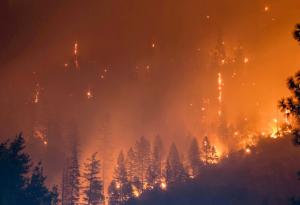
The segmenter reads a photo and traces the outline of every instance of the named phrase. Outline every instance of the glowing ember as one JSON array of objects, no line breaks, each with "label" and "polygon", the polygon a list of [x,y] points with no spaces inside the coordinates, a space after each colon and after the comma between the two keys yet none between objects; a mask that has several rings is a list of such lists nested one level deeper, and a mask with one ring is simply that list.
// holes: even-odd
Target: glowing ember
[{"label": "glowing ember", "polygon": [[251,150],[248,148],[246,148],[246,152],[249,153],[250,153]]},{"label": "glowing ember", "polygon": [[47,145],[47,142],[45,140],[44,144]]},{"label": "glowing ember", "polygon": [[249,61],[248,58],[245,58],[244,61],[246,63]]},{"label": "glowing ember", "polygon": [[67,65],[69,64],[65,64],[65,67],[69,66]]},{"label": "glowing ember", "polygon": [[207,19],[211,18],[209,17],[211,16],[207,16]]},{"label": "glowing ember", "polygon": [[87,97],[90,98],[92,97],[91,92],[89,90],[87,93]]},{"label": "glowing ember", "polygon": [[38,103],[39,97],[38,99],[39,95],[39,90],[40,92],[39,84],[37,84],[36,94],[35,99],[35,103]]},{"label": "glowing ember", "polygon": [[265,7],[265,11],[268,11],[269,8],[267,7]]},{"label": "glowing ember", "polygon": [[162,184],[161,182],[161,186],[164,190],[166,188],[166,184],[163,182]]},{"label": "glowing ember", "polygon": [[154,42],[152,45],[153,49],[155,46]]}]

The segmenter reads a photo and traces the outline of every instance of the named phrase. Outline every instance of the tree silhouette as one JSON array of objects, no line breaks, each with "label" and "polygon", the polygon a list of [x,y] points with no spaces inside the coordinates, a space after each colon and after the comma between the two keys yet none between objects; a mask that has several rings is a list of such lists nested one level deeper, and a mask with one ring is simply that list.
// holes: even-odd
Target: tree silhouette
[{"label": "tree silhouette", "polygon": [[126,160],[126,168],[128,176],[128,180],[132,182],[133,182],[134,177],[136,174],[135,159],[135,155],[134,151],[131,146],[127,153]]},{"label": "tree silhouette", "polygon": [[29,178],[25,176],[28,173],[31,166],[29,156],[28,154],[23,152],[25,145],[24,147],[25,142],[23,138],[22,137],[22,133],[13,140],[8,148],[8,140],[5,142],[0,144],[0,204],[9,205],[15,205],[22,204],[25,195],[24,191],[25,183]]},{"label": "tree silhouette", "polygon": [[[289,90],[290,90],[292,94],[290,97],[286,98],[282,98],[282,99],[278,101],[278,107],[280,111],[285,113],[288,115],[292,114],[291,115],[295,117],[299,122],[300,118],[300,71],[298,71],[295,75],[288,78],[287,79],[287,86]],[[295,147],[299,147],[300,145],[300,129],[295,127],[292,131],[293,139],[292,137],[292,142]]]},{"label": "tree silhouette", "polygon": [[125,188],[126,190],[128,181],[126,168],[125,163],[124,154],[123,156],[123,151],[121,150],[119,155],[115,169],[114,175],[114,179],[117,185],[117,189],[119,190],[119,201],[123,202],[126,198],[125,192],[126,194]]},{"label": "tree silhouette", "polygon": [[36,205],[47,204],[51,204],[52,198],[51,192],[49,192],[47,187],[44,185],[44,181],[45,181],[47,177],[43,176],[43,168],[39,167],[41,166],[41,161],[34,167],[32,175],[30,179],[27,183],[27,185],[25,191],[26,196],[26,200],[25,200],[27,204]]},{"label": "tree silhouette", "polygon": [[97,152],[92,155],[92,157],[87,159],[88,163],[84,163],[85,169],[85,173],[83,174],[83,178],[84,178],[87,185],[85,186],[83,191],[86,196],[84,197],[84,201],[88,203],[88,205],[93,204],[91,205],[96,205],[98,204],[104,199],[103,194],[103,190],[102,181],[101,181],[99,176],[100,172],[100,160],[96,160],[96,156]]},{"label": "tree silhouette", "polygon": [[198,140],[194,137],[191,142],[190,145],[188,155],[188,161],[192,170],[192,175],[193,177],[197,175],[199,170],[200,163],[200,158],[201,152],[199,148]]},{"label": "tree silhouette", "polygon": [[137,162],[136,168],[137,166],[137,173],[138,177],[142,184],[142,190],[143,192],[144,182],[144,178],[145,174],[150,162],[150,145],[149,141],[142,136],[140,139],[140,141],[136,141],[135,148],[136,164]]},{"label": "tree silhouette", "polygon": [[205,165],[208,165],[208,161],[210,157],[211,147],[210,142],[207,136],[205,136],[204,140],[203,140],[201,148],[203,154],[204,162],[205,160]]},{"label": "tree silhouette", "polygon": [[295,30],[293,31],[293,35],[294,39],[298,41],[300,45],[300,23],[299,23],[295,25]]}]

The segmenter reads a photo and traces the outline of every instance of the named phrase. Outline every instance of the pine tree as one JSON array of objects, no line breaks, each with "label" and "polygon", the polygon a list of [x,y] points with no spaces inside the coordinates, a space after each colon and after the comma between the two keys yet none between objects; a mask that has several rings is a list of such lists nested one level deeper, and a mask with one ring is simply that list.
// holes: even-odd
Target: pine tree
[{"label": "pine tree", "polygon": [[179,154],[176,146],[175,143],[173,143],[170,148],[170,150],[169,154],[168,159],[171,169],[172,174],[171,181],[174,182],[180,181],[180,175],[183,168],[182,163],[181,165]]},{"label": "pine tree", "polygon": [[68,175],[68,181],[70,188],[70,199],[69,203],[72,205],[79,200],[80,182],[79,177],[80,179],[79,162],[78,164],[79,148],[79,143],[78,128],[75,122],[74,121],[70,121],[69,128],[69,137],[68,135],[69,141],[69,149],[71,154],[69,162],[68,171],[67,169]]},{"label": "pine tree", "polygon": [[199,174],[199,168],[201,163],[200,158],[201,152],[199,148],[198,140],[194,137],[191,142],[189,149],[188,156],[188,161],[192,170],[192,177],[194,177]]},{"label": "pine tree", "polygon": [[148,140],[147,140],[142,136],[140,139],[140,141],[137,141],[135,145],[135,152],[136,160],[137,166],[136,164],[137,170],[137,175],[141,182],[142,190],[143,192],[144,182],[145,182],[144,179],[145,174],[150,162],[150,144]]},{"label": "pine tree", "polygon": [[[112,157],[114,148],[113,146],[113,142],[112,135],[113,131],[111,119],[110,115],[107,112],[103,117],[99,130],[101,134],[101,135],[100,139],[99,137],[101,150],[102,160],[102,175],[103,185],[104,191],[106,187],[105,185],[107,184],[105,183],[107,179],[106,174],[111,167]],[[104,201],[106,197],[105,198],[105,190],[104,192]]]},{"label": "pine tree", "polygon": [[52,200],[52,197],[50,193],[44,184],[45,180],[48,177],[43,176],[43,168],[40,168],[41,162],[41,161],[34,167],[33,172],[29,182],[27,182],[27,185],[25,189],[26,197],[26,203],[32,205],[51,204]]},{"label": "pine tree", "polygon": [[61,189],[61,204],[64,205],[68,204],[70,200],[70,190],[69,175],[69,169],[70,171],[69,165],[70,167],[69,160],[70,162],[69,158],[67,158],[63,168],[62,176]]},{"label": "pine tree", "polygon": [[103,196],[103,192],[102,181],[101,181],[99,176],[100,172],[100,160],[96,160],[96,156],[97,152],[92,155],[92,157],[87,159],[88,163],[84,163],[85,169],[85,174],[84,172],[83,177],[85,180],[86,186],[85,186],[83,191],[85,195],[84,200],[84,201],[88,203],[88,205],[96,205],[100,203],[104,198]]},{"label": "pine tree", "polygon": [[24,147],[25,142],[21,134],[15,138],[13,142],[11,142],[8,148],[8,141],[0,144],[0,165],[1,163],[0,170],[0,204],[18,205],[23,203],[25,195],[24,191],[25,183],[28,179],[26,176],[32,164],[28,163],[30,162],[29,155],[24,152],[25,145]]},{"label": "pine tree", "polygon": [[117,188],[117,185],[115,180],[112,180],[108,188],[109,201],[109,205],[118,205],[120,204],[119,199],[120,198],[119,191]]},{"label": "pine tree", "polygon": [[145,176],[147,184],[147,188],[148,190],[153,189],[155,180],[155,176],[154,172],[151,168],[151,166],[149,166],[146,172],[146,178]]},{"label": "pine tree", "polygon": [[126,160],[126,169],[128,173],[128,177],[129,181],[133,182],[134,177],[136,174],[135,159],[135,155],[134,151],[131,146],[127,153]]},{"label": "pine tree", "polygon": [[51,196],[52,200],[52,204],[50,205],[59,205],[61,201],[59,198],[58,185],[54,185],[52,188]]},{"label": "pine tree", "polygon": [[210,142],[207,136],[206,135],[202,143],[201,149],[202,151],[205,164],[206,165],[208,165],[209,157],[210,157],[211,147]]},{"label": "pine tree", "polygon": [[159,164],[156,164],[160,167],[157,167],[157,169],[158,173],[156,173],[159,179],[163,177],[162,176],[163,163],[162,163],[166,154],[163,142],[159,134],[158,134],[155,139],[153,144],[154,150],[156,146],[157,151],[157,155],[159,156],[156,156],[156,160],[158,160]]},{"label": "pine tree", "polygon": [[121,151],[118,158],[116,168],[115,166],[114,179],[117,185],[117,187],[119,194],[119,201],[121,202],[126,201],[124,200],[128,197],[124,194],[127,192],[125,190],[127,186],[128,181],[126,168],[125,165],[125,161],[123,153],[122,149]]},{"label": "pine tree", "polygon": [[172,181],[172,172],[170,164],[168,159],[167,159],[164,171],[163,170],[164,183],[165,183],[167,187],[169,187]]},{"label": "pine tree", "polygon": [[161,164],[162,164],[160,156],[158,149],[158,148],[159,147],[155,146],[153,151],[152,158],[152,163],[151,163],[153,171],[152,176],[153,174],[153,180],[156,185],[156,183],[160,184],[161,178]]}]

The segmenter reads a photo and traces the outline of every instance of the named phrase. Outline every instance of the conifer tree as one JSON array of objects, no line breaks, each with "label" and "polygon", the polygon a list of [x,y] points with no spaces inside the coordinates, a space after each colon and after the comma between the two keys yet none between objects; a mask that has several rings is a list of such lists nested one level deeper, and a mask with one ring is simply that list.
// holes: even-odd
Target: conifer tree
[{"label": "conifer tree", "polygon": [[120,204],[119,199],[120,198],[119,191],[117,188],[117,185],[115,180],[112,180],[108,188],[109,201],[109,205],[118,205]]},{"label": "conifer tree", "polygon": [[84,172],[83,177],[85,180],[86,186],[85,186],[83,191],[85,195],[84,200],[84,201],[88,203],[88,205],[96,205],[100,203],[104,198],[103,196],[103,192],[102,181],[101,181],[99,176],[100,172],[100,160],[96,160],[96,156],[97,152],[92,155],[92,157],[87,159],[88,163],[84,163],[85,169],[85,174]]},{"label": "conifer tree", "polygon": [[155,176],[154,172],[151,168],[151,166],[149,166],[146,172],[146,178],[145,176],[147,184],[147,188],[148,190],[153,189],[155,180]]},{"label": "conifer tree", "polygon": [[180,164],[180,159],[178,151],[176,146],[175,143],[173,143],[170,148],[170,153],[169,151],[168,159],[170,164],[172,175],[171,181],[175,182],[179,180],[180,180],[180,174],[182,170],[180,169],[183,167],[181,163]]},{"label": "conifer tree", "polygon": [[190,165],[190,167],[192,171],[192,176],[194,177],[199,174],[199,168],[201,163],[200,158],[201,152],[199,148],[198,140],[194,137],[191,142],[189,149],[188,156],[188,161]]},{"label": "conifer tree", "polygon": [[163,170],[163,175],[166,186],[169,187],[172,181],[172,172],[170,164],[168,159],[167,159],[164,171]]},{"label": "conifer tree", "polygon": [[24,152],[25,144],[24,138],[23,138],[22,133],[13,140],[8,148],[8,141],[0,144],[0,165],[1,163],[0,170],[0,204],[18,205],[23,203],[25,195],[24,191],[25,183],[28,179],[26,176],[31,166],[29,156],[28,154]]},{"label": "conifer tree", "polygon": [[43,176],[43,169],[44,168],[40,167],[41,163],[41,161],[34,167],[33,172],[29,182],[27,182],[27,185],[25,190],[26,196],[26,203],[32,205],[51,204],[52,200],[52,198],[51,194],[48,190],[44,184],[45,180],[48,177]]},{"label": "conifer tree", "polygon": [[126,168],[128,176],[128,180],[132,182],[133,182],[134,177],[136,174],[135,159],[135,155],[134,151],[131,146],[127,153],[126,160]]},{"label": "conifer tree", "polygon": [[201,149],[202,151],[205,164],[206,165],[208,165],[209,157],[210,157],[211,147],[210,142],[207,136],[206,135],[202,143]]},{"label": "conifer tree", "polygon": [[153,172],[152,174],[153,178],[153,182],[155,183],[159,183],[160,185],[161,177],[161,160],[160,155],[158,149],[158,148],[159,147],[155,146],[153,151],[152,158],[152,162],[151,164]]},{"label": "conifer tree", "polygon": [[68,172],[68,181],[70,189],[70,199],[69,203],[72,205],[79,200],[80,182],[79,177],[80,179],[80,173],[78,160],[79,152],[79,141],[78,128],[75,122],[74,121],[70,121],[69,128],[69,137],[68,135],[69,143],[70,157],[69,164],[67,172]]},{"label": "conifer tree", "polygon": [[118,158],[116,168],[115,166],[114,178],[115,182],[116,182],[119,193],[119,201],[122,202],[127,198],[125,189],[127,188],[128,179],[127,177],[127,173],[125,165],[125,161],[123,153],[123,151],[121,150]]},{"label": "conifer tree", "polygon": [[136,164],[137,170],[137,175],[141,182],[142,190],[143,191],[144,184],[145,180],[144,181],[145,174],[150,162],[150,144],[148,140],[147,140],[142,136],[140,139],[140,141],[137,141],[135,145],[135,152],[136,160],[137,166]]}]

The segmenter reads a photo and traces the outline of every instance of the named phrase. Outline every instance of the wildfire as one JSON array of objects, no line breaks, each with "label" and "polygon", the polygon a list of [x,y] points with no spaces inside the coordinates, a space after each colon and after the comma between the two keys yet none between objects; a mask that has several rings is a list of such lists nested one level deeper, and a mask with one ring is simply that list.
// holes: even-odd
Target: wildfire
[{"label": "wildfire", "polygon": [[166,183],[162,182],[164,183],[161,183],[161,186],[164,190],[166,187]]},{"label": "wildfire", "polygon": [[251,150],[248,148],[246,148],[246,152],[249,153],[250,153]]}]

